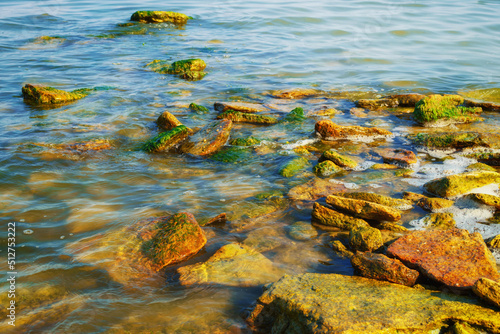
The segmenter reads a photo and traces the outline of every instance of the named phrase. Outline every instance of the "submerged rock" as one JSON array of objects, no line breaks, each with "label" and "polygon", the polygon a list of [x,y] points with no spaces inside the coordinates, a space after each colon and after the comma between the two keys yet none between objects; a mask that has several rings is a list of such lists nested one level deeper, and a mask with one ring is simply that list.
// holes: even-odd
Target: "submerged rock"
[{"label": "submerged rock", "polygon": [[182,267],[177,270],[180,275],[179,281],[184,285],[201,284],[217,284],[231,286],[256,286],[275,281],[277,279],[282,276],[283,272],[274,266],[272,262],[260,253],[246,246],[234,243],[226,245],[221,248],[211,257],[206,262]]},{"label": "submerged rock", "polygon": [[329,120],[321,120],[316,123],[315,128],[316,134],[320,136],[323,140],[340,140],[345,139],[352,140],[368,138],[384,138],[392,135],[392,133],[386,130],[378,128],[373,127],[373,128],[357,126],[341,126],[336,124]]},{"label": "submerged rock", "polygon": [[180,147],[181,152],[201,156],[206,156],[214,153],[220,149],[228,140],[232,127],[232,121],[228,120],[217,120],[208,124],[186,140]]},{"label": "submerged rock", "polygon": [[393,163],[400,164],[406,166],[414,164],[418,162],[418,159],[414,152],[410,151],[411,150],[397,149],[388,148],[375,151],[382,157],[385,163]]},{"label": "submerged rock", "polygon": [[354,256],[354,253],[350,251],[344,246],[340,240],[334,240],[329,244],[332,249],[336,252],[338,256],[343,257],[349,258],[349,259]]},{"label": "submerged rock", "polygon": [[308,159],[304,157],[297,157],[292,160],[288,162],[279,170],[279,174],[283,176],[284,177],[292,177],[299,173],[299,172],[305,168],[306,168],[309,163]]},{"label": "submerged rock", "polygon": [[483,134],[474,132],[450,132],[448,133],[434,133],[430,134],[424,133],[418,133],[407,137],[417,145],[425,146],[430,148],[445,149],[451,148],[455,149],[474,148],[500,148],[500,137],[498,134],[494,133]]},{"label": "submerged rock", "polygon": [[480,119],[477,115],[483,111],[479,108],[471,108],[458,106],[464,102],[464,100],[460,95],[438,95],[436,94],[427,96],[421,100],[415,105],[415,109],[413,115],[416,121],[426,126],[443,126],[448,125],[451,123],[469,123]]},{"label": "submerged rock", "polygon": [[398,210],[391,207],[363,200],[353,199],[331,195],[327,197],[326,202],[335,208],[353,215],[358,218],[387,221],[398,221],[401,217],[401,212]]},{"label": "submerged rock", "polygon": [[473,287],[473,292],[481,298],[486,301],[500,308],[500,284],[492,280],[485,278],[481,278],[476,281]]},{"label": "submerged rock", "polygon": [[355,168],[358,164],[356,161],[346,156],[342,155],[335,151],[331,149],[326,151],[325,151],[319,159],[318,162],[322,162],[326,160],[329,160],[341,167],[352,168],[350,169]]},{"label": "submerged rock", "polygon": [[131,15],[131,21],[136,21],[144,23],[157,23],[168,22],[178,24],[185,24],[191,17],[184,14],[170,11],[137,11]]},{"label": "submerged rock", "polygon": [[326,226],[339,228],[345,230],[349,230],[358,227],[368,227],[369,225],[365,220],[346,215],[333,209],[323,206],[318,203],[314,203],[312,214],[312,218],[313,222],[317,224]]},{"label": "submerged rock", "polygon": [[333,162],[329,160],[324,160],[326,161],[321,162],[314,166],[313,171],[317,176],[322,177],[328,177],[343,172],[344,170],[338,166]]},{"label": "submerged rock", "polygon": [[298,88],[294,88],[296,89],[289,89],[274,91],[270,94],[278,98],[289,99],[299,99],[307,97],[309,97],[321,94],[322,92],[318,90],[314,89]]},{"label": "submerged rock", "polygon": [[53,104],[55,105],[74,101],[85,97],[89,95],[92,89],[79,89],[69,92],[62,90],[57,89],[52,87],[40,85],[26,84],[22,89],[23,98],[26,103],[37,105],[44,105]]},{"label": "submerged rock", "polygon": [[303,108],[297,107],[291,111],[286,115],[282,118],[281,122],[288,123],[299,123],[303,121],[307,118],[304,114],[304,112]]},{"label": "submerged rock", "polygon": [[361,277],[352,277],[333,274],[323,274],[307,273],[293,276],[285,276],[273,284],[259,297],[255,306],[247,319],[251,329],[259,333],[368,333],[425,333],[447,327],[450,321],[459,321],[477,326],[484,330],[495,332],[500,332],[500,314],[490,309],[475,305],[469,297],[454,296],[436,291],[415,289],[397,284],[373,280]]},{"label": "submerged rock", "polygon": [[345,186],[343,184],[333,183],[327,180],[319,178],[314,178],[306,183],[301,185],[296,186],[289,190],[288,197],[294,200],[300,200],[309,201],[316,200],[322,197],[326,197],[332,193],[335,193],[346,190]]},{"label": "submerged rock", "polygon": [[410,286],[414,285],[419,276],[419,272],[406,267],[403,263],[396,259],[391,259],[384,255],[380,254],[356,252],[356,254],[351,259],[351,263],[357,275],[369,278]]},{"label": "submerged rock", "polygon": [[187,138],[191,132],[191,130],[183,125],[179,125],[171,130],[162,132],[146,142],[142,145],[142,150],[146,152],[162,152],[167,151],[174,148],[181,142]]},{"label": "submerged rock", "polygon": [[421,94],[415,93],[411,93],[413,94],[406,94],[390,95],[392,96],[388,97],[394,101],[397,101],[397,105],[400,107],[415,107],[416,104],[426,96]]},{"label": "submerged rock", "polygon": [[351,229],[349,235],[349,244],[351,249],[364,252],[367,251],[373,251],[378,249],[383,246],[383,242],[382,235],[379,229],[374,228],[370,226],[364,226]]},{"label": "submerged rock", "polygon": [[388,247],[387,252],[389,256],[397,258],[410,267],[418,269],[421,273],[451,288],[464,289],[470,289],[479,278],[484,277],[496,280],[500,279],[495,260],[478,232],[471,234],[465,230],[457,229],[443,230],[417,231],[399,238]]},{"label": "submerged rock", "polygon": [[309,240],[317,236],[318,234],[316,230],[311,224],[310,222],[299,221],[289,226],[289,234],[293,239],[301,241]]},{"label": "submerged rock", "polygon": [[154,60],[148,64],[146,66],[153,71],[162,74],[172,74],[177,75],[182,78],[188,80],[194,81],[203,79],[206,73],[202,71],[206,68],[206,64],[203,60],[199,59],[188,59],[176,61],[170,64],[166,61],[162,60]]},{"label": "submerged rock", "polygon": [[464,104],[468,107],[475,108],[480,108],[484,111],[488,111],[499,112],[500,110],[500,104],[498,103],[486,102],[473,100],[471,99],[465,99],[465,100]]},{"label": "submerged rock", "polygon": [[261,104],[256,103],[242,102],[217,102],[213,105],[215,110],[220,112],[224,112],[228,110],[232,110],[241,112],[246,113],[251,113],[266,112],[270,110]]},{"label": "submerged rock", "polygon": [[468,172],[470,173],[465,173],[448,176],[428,182],[424,186],[425,190],[432,194],[434,194],[449,199],[466,193],[473,189],[496,183],[500,183],[500,174],[495,172]]},{"label": "submerged rock", "polygon": [[251,113],[245,113],[232,110],[228,110],[216,116],[219,119],[228,119],[234,122],[252,123],[257,124],[274,124],[278,122],[276,118],[269,116],[260,115],[256,115]]},{"label": "submerged rock", "polygon": [[261,140],[257,138],[250,136],[249,137],[243,138],[236,138],[231,140],[230,143],[231,145],[238,146],[252,146],[257,145],[261,143]]},{"label": "submerged rock", "polygon": [[167,111],[164,111],[158,118],[156,122],[159,127],[167,131],[172,129],[178,126],[182,125],[182,124],[174,115]]},{"label": "submerged rock", "polygon": [[193,102],[189,105],[189,109],[196,112],[203,113],[208,113],[209,111],[209,109],[201,105],[199,105]]},{"label": "submerged rock", "polygon": [[332,193],[331,195],[360,200],[376,203],[382,205],[391,207],[400,210],[408,210],[413,208],[412,204],[410,201],[403,199],[397,199],[390,197],[374,193],[364,192],[344,192],[342,193]]}]

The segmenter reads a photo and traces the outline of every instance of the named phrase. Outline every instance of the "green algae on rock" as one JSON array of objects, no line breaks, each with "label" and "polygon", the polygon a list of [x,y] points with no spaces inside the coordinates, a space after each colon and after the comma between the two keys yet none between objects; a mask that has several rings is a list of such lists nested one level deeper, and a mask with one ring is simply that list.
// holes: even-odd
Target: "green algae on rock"
[{"label": "green algae on rock", "polygon": [[356,227],[350,230],[349,235],[349,244],[352,249],[358,251],[366,252],[366,251],[370,252],[378,249],[383,246],[383,242],[382,235],[379,229],[374,228],[370,226],[362,226],[360,227]]},{"label": "green algae on rock", "polygon": [[201,105],[199,105],[193,102],[189,105],[189,109],[196,112],[203,113],[208,113],[209,111],[209,109],[208,108]]},{"label": "green algae on rock", "polygon": [[219,119],[229,119],[235,122],[251,123],[258,124],[274,124],[278,122],[276,118],[268,116],[261,115],[257,115],[250,113],[245,113],[232,110],[228,110],[216,116]]},{"label": "green algae on rock", "polygon": [[341,126],[334,123],[330,120],[322,120],[315,123],[315,128],[316,134],[325,140],[352,140],[384,138],[391,136],[392,134],[391,132],[384,129],[373,127],[373,128],[357,126]]},{"label": "green algae on rock", "polygon": [[482,299],[500,308],[500,284],[497,282],[487,278],[481,278],[476,281],[473,287],[473,292],[477,295]]},{"label": "green algae on rock", "polygon": [[325,197],[334,192],[346,191],[346,187],[342,184],[329,182],[327,179],[315,178],[303,184],[293,187],[288,193],[288,197],[294,200],[298,200],[307,201],[316,200],[322,197]]},{"label": "green algae on rock", "polygon": [[423,223],[430,228],[435,229],[447,230],[450,229],[454,228],[456,223],[454,219],[454,215],[451,213],[433,213],[428,215],[423,218]]},{"label": "green algae on rock", "polygon": [[223,146],[224,146],[228,139],[232,128],[232,121],[228,120],[217,120],[210,123],[188,138],[180,147],[180,152],[201,156],[207,156],[212,154],[219,150]]},{"label": "green algae on rock", "polygon": [[415,171],[414,170],[405,168],[406,169],[399,169],[394,171],[394,175],[398,177],[410,177],[411,175],[415,173]]},{"label": "green algae on rock", "polygon": [[342,192],[340,193],[332,193],[332,195],[353,199],[361,200],[376,203],[382,205],[391,207],[400,210],[409,210],[413,208],[412,204],[410,201],[403,199],[398,199],[374,193],[364,192]]},{"label": "green algae on rock", "polygon": [[311,224],[310,222],[300,221],[289,226],[288,232],[290,236],[291,237],[296,240],[303,241],[309,240],[317,236],[318,234],[316,230]]},{"label": "green algae on rock", "polygon": [[191,132],[192,131],[183,125],[179,125],[171,130],[162,132],[146,142],[142,147],[142,150],[148,152],[158,152],[167,151],[173,148],[182,141],[188,137]]},{"label": "green algae on rock", "polygon": [[261,104],[256,103],[244,102],[217,102],[213,104],[215,110],[220,112],[224,112],[228,110],[232,110],[247,113],[252,113],[265,112],[270,110]]},{"label": "green algae on rock", "polygon": [[500,174],[495,172],[471,172],[447,176],[428,182],[424,185],[425,190],[431,194],[434,194],[449,199],[462,195],[474,189],[495,183],[500,183]]},{"label": "green algae on rock", "polygon": [[292,177],[299,173],[300,171],[304,169],[309,165],[309,161],[307,158],[303,157],[296,157],[281,167],[279,171],[279,174],[284,177]]},{"label": "green algae on rock", "polygon": [[486,194],[485,194],[474,193],[469,195],[470,198],[482,204],[495,207],[496,209],[500,209],[500,197],[492,195]]},{"label": "green algae on rock", "polygon": [[313,171],[317,176],[322,177],[328,177],[343,172],[344,170],[338,166],[333,162],[329,160],[324,160],[326,161],[321,162],[314,166]]},{"label": "green algae on rock", "polygon": [[189,19],[193,18],[184,14],[170,11],[137,11],[131,15],[131,21],[136,21],[144,23],[157,23],[168,22],[178,24],[185,24]]},{"label": "green algae on rock", "polygon": [[335,208],[359,218],[372,220],[391,221],[398,221],[401,217],[401,213],[398,209],[368,201],[357,199],[353,199],[331,195],[327,197],[326,202]]},{"label": "green algae on rock", "polygon": [[368,227],[369,225],[365,220],[353,217],[342,213],[330,208],[324,206],[318,203],[314,203],[312,214],[312,221],[317,224],[326,226],[339,228],[345,230],[349,230],[358,227]]},{"label": "green algae on rock", "polygon": [[332,149],[331,149],[324,152],[323,153],[319,159],[318,162],[322,162],[326,160],[329,160],[341,167],[351,168],[349,169],[355,168],[358,164],[356,161],[346,156],[340,154],[334,150]]},{"label": "green algae on rock", "polygon": [[252,146],[257,145],[261,143],[261,140],[252,136],[248,136],[250,137],[242,138],[235,138],[230,141],[230,144],[236,146]]},{"label": "green algae on rock", "polygon": [[433,94],[425,97],[416,104],[413,115],[416,121],[417,121],[425,126],[440,126],[447,125],[451,122],[458,123],[468,123],[481,119],[476,115],[482,112],[482,108],[471,108],[458,106],[464,102],[464,100],[460,95],[444,95]]},{"label": "green algae on rock", "polygon": [[422,197],[424,198],[422,198],[416,202],[417,205],[423,209],[426,210],[433,212],[451,207],[454,203],[453,201],[441,198]]},{"label": "green algae on rock", "polygon": [[489,133],[485,134],[474,132],[448,132],[446,133],[434,133],[430,134],[424,133],[419,133],[415,135],[409,135],[408,138],[416,144],[432,148],[452,148],[456,149],[473,148],[500,148],[500,136],[496,133]]},{"label": "green algae on rock", "polygon": [[291,111],[286,115],[282,118],[280,122],[285,123],[299,123],[303,121],[307,118],[304,114],[304,112],[303,108],[297,107]]},{"label": "green algae on rock", "polygon": [[382,164],[378,163],[371,166],[370,169],[377,170],[393,170],[398,169],[398,166],[390,164]]},{"label": "green algae on rock", "polygon": [[92,89],[79,89],[69,92],[51,87],[47,86],[27,84],[22,88],[22,92],[24,100],[27,103],[36,105],[59,104],[70,102],[83,98],[89,95]]},{"label": "green algae on rock", "polygon": [[239,163],[249,158],[251,152],[248,148],[238,147],[225,147],[220,150],[214,154],[210,156],[210,160],[227,163]]},{"label": "green algae on rock", "polygon": [[336,274],[325,274],[308,273],[294,276],[285,276],[268,287],[264,293],[259,297],[255,306],[247,319],[251,329],[259,333],[284,333],[286,328],[286,333],[356,333],[360,334],[381,333],[391,334],[402,333],[425,333],[447,327],[450,321],[461,321],[495,333],[500,332],[500,314],[490,309],[474,305],[474,300],[469,297],[452,295],[436,291],[415,289],[401,285],[359,277],[344,276]]},{"label": "green algae on rock", "polygon": [[206,64],[203,60],[199,59],[188,59],[176,61],[170,64],[166,61],[162,60],[154,60],[146,65],[149,69],[155,72],[162,74],[170,74],[177,75],[182,78],[188,80],[192,81],[201,80],[207,74],[202,71],[206,68]]},{"label": "green algae on rock", "polygon": [[466,170],[469,171],[487,171],[496,172],[496,170],[495,168],[483,163],[477,162],[479,163],[474,163],[468,166]]},{"label": "green algae on rock", "polygon": [[182,124],[174,115],[167,111],[164,111],[158,118],[156,122],[159,127],[167,131],[172,129],[178,126],[182,125]]}]

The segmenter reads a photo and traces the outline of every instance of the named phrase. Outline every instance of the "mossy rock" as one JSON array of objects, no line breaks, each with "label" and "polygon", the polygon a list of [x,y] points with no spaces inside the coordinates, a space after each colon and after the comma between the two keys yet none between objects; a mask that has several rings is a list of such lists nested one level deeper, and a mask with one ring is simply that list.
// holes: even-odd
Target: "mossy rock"
[{"label": "mossy rock", "polygon": [[180,152],[201,156],[207,156],[213,154],[223,147],[229,138],[233,123],[229,120],[216,120],[211,122],[204,127],[200,129],[186,140],[180,147]]},{"label": "mossy rock", "polygon": [[398,177],[410,177],[413,173],[414,175],[415,171],[411,169],[399,169],[394,171],[394,175]]},{"label": "mossy rock", "polygon": [[250,150],[246,148],[236,147],[227,147],[220,150],[211,156],[210,159],[215,161],[227,163],[238,163],[248,159],[250,156]]},{"label": "mossy rock", "polygon": [[360,199],[354,199],[332,195],[327,197],[326,202],[336,209],[354,216],[355,217],[365,219],[383,221],[398,221],[401,217],[401,211],[392,207]]},{"label": "mossy rock", "polygon": [[208,108],[201,105],[199,105],[195,103],[191,103],[189,106],[189,109],[193,111],[197,112],[201,114],[204,114],[209,112],[209,110]]},{"label": "mossy rock", "polygon": [[51,104],[55,105],[70,102],[81,99],[89,95],[92,89],[79,89],[69,92],[57,89],[49,86],[26,84],[22,89],[23,98],[26,103],[37,105],[47,105]]},{"label": "mossy rock", "polygon": [[431,125],[431,126],[440,120],[453,120],[460,123],[465,123],[475,121],[479,119],[477,115],[482,112],[482,108],[473,108],[458,106],[464,102],[463,96],[455,95],[436,95],[430,95],[425,97],[417,103],[416,103],[413,115],[416,121],[424,125]]},{"label": "mossy rock", "polygon": [[342,213],[320,204],[316,202],[313,207],[312,216],[312,221],[316,224],[332,227],[339,228],[343,230],[349,230],[353,228],[360,227],[365,227],[369,226],[365,220],[353,217]]},{"label": "mossy rock", "polygon": [[167,131],[172,129],[178,126],[182,125],[182,124],[174,115],[167,111],[164,111],[158,118],[156,122],[159,127]]},{"label": "mossy rock", "polygon": [[439,198],[438,198],[425,197],[419,200],[418,200],[416,204],[423,209],[426,210],[433,212],[451,207],[454,203],[453,201],[447,199]]},{"label": "mossy rock", "polygon": [[468,192],[473,189],[496,183],[500,183],[500,174],[495,172],[468,172],[470,173],[465,173],[448,176],[428,182],[424,186],[425,190],[430,193],[446,198],[450,199]]},{"label": "mossy rock", "polygon": [[500,137],[498,134],[483,134],[475,132],[453,132],[449,133],[435,133],[431,134],[423,133],[408,136],[409,139],[417,145],[433,148],[451,148],[458,149],[482,147],[487,148],[495,148],[499,147]]},{"label": "mossy rock", "polygon": [[432,213],[424,218],[424,224],[425,224],[429,227],[435,229],[447,230],[455,227],[456,222],[455,221],[452,213]]},{"label": "mossy rock", "polygon": [[483,163],[477,162],[479,163],[470,164],[472,165],[467,166],[467,170],[470,171],[487,171],[496,172],[496,170],[495,168]]},{"label": "mossy rock", "polygon": [[261,140],[252,136],[248,136],[250,137],[242,138],[235,138],[230,141],[230,144],[236,146],[252,146],[257,145],[261,143]]},{"label": "mossy rock", "polygon": [[346,156],[340,154],[334,150],[331,149],[324,152],[318,161],[321,162],[326,161],[324,160],[329,160],[336,164],[337,166],[349,168],[355,168],[358,164],[356,161]]},{"label": "mossy rock", "polygon": [[391,207],[400,210],[409,210],[413,208],[412,204],[410,201],[403,199],[398,199],[374,193],[364,192],[338,192],[330,194],[341,197],[360,200],[376,203],[382,205]]},{"label": "mossy rock", "polygon": [[182,141],[188,137],[191,132],[192,131],[183,125],[180,125],[169,131],[162,132],[146,142],[142,147],[142,150],[149,153],[152,152],[157,152],[166,151],[173,148]]},{"label": "mossy rock", "polygon": [[252,219],[267,215],[286,208],[288,206],[288,202],[285,198],[276,196],[277,197],[269,197],[265,199],[257,200],[248,200],[240,202],[236,202],[227,209],[228,213],[228,218],[232,221],[237,220],[248,219]]},{"label": "mossy rock", "polygon": [[298,123],[302,122],[307,118],[304,114],[304,112],[303,108],[299,107],[297,107],[288,113],[287,115],[282,118],[281,122],[286,123]]},{"label": "mossy rock", "polygon": [[228,110],[216,116],[219,119],[229,119],[235,122],[249,123],[258,124],[274,124],[278,122],[276,118],[268,116],[261,115],[257,115],[252,113],[245,113],[232,110]]},{"label": "mossy rock", "polygon": [[318,234],[316,230],[311,224],[310,222],[300,221],[298,222],[293,223],[295,224],[290,225],[288,230],[290,237],[291,237],[296,240],[301,241],[306,241],[311,239],[317,236]]},{"label": "mossy rock", "polygon": [[378,249],[383,246],[383,242],[382,235],[379,229],[374,228],[370,226],[363,227],[359,227],[351,229],[349,235],[349,244],[351,249],[364,252],[368,251],[370,252]]},{"label": "mossy rock", "polygon": [[329,160],[328,160],[321,162],[314,166],[313,171],[317,176],[322,177],[327,177],[338,174],[344,171],[343,169],[338,166],[333,162]]},{"label": "mossy rock", "polygon": [[199,59],[187,59],[185,60],[176,61],[170,64],[166,61],[162,60],[154,60],[146,65],[149,69],[155,72],[162,74],[171,74],[176,75],[184,79],[192,81],[201,80],[207,74],[202,71],[206,68],[206,64],[203,60]]},{"label": "mossy rock", "polygon": [[479,153],[473,153],[465,155],[466,157],[476,159],[480,162],[484,163],[491,166],[500,166],[500,153],[481,153],[477,152]]},{"label": "mossy rock", "polygon": [[193,18],[184,14],[170,11],[137,11],[131,15],[131,21],[136,21],[144,23],[157,23],[168,22],[181,25],[187,23],[188,20]]},{"label": "mossy rock", "polygon": [[370,168],[374,170],[389,170],[398,169],[398,166],[389,164],[384,164],[379,163],[372,165]]},{"label": "mossy rock", "polygon": [[500,197],[492,195],[486,194],[474,193],[469,195],[471,199],[472,199],[479,203],[495,207],[496,209],[500,209]]},{"label": "mossy rock", "polygon": [[284,177],[292,177],[299,173],[302,170],[306,168],[309,164],[309,162],[307,158],[303,157],[297,157],[292,160],[288,162],[279,170],[279,174]]}]

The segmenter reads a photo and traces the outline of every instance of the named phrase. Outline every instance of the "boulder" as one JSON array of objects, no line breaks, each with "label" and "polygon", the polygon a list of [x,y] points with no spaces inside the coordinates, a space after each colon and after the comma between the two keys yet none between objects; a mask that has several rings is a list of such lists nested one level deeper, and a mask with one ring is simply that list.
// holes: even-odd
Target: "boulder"
[{"label": "boulder", "polygon": [[327,207],[323,206],[318,203],[314,203],[312,214],[312,219],[314,223],[322,225],[327,226],[338,228],[345,230],[349,230],[355,227],[364,226],[366,227],[370,225],[362,219],[355,218],[344,214]]},{"label": "boulder", "polygon": [[351,249],[364,252],[367,251],[373,251],[378,249],[383,246],[383,242],[382,235],[379,229],[374,228],[369,226],[362,226],[351,229],[349,235],[349,244]]},{"label": "boulder", "polygon": [[480,119],[477,115],[481,113],[482,109],[480,108],[473,108],[458,106],[464,102],[464,100],[460,95],[444,95],[433,94],[425,97],[416,104],[413,115],[416,121],[422,124],[422,125],[431,127],[444,126],[455,123],[469,123]]},{"label": "boulder", "polygon": [[178,76],[181,78],[193,81],[200,80],[207,74],[202,71],[206,68],[206,64],[203,60],[199,59],[188,59],[176,61],[170,64],[166,61],[162,60],[154,60],[146,65],[150,69],[155,72],[162,74],[173,74]]},{"label": "boulder", "polygon": [[237,111],[232,110],[228,110],[216,116],[219,119],[228,119],[234,122],[248,123],[259,124],[274,124],[278,122],[276,118],[269,116],[260,115],[256,115],[251,113],[245,113]]},{"label": "boulder", "polygon": [[321,162],[314,166],[313,171],[317,176],[322,177],[328,177],[343,172],[344,170],[338,166],[333,162],[329,160],[324,160],[326,161]]},{"label": "boulder", "polygon": [[224,112],[228,110],[232,110],[241,112],[246,113],[251,113],[266,112],[270,110],[262,104],[245,102],[217,102],[213,105],[215,110],[220,112]]},{"label": "boulder", "polygon": [[172,130],[174,128],[178,126],[183,125],[182,124],[174,115],[167,111],[164,111],[158,118],[156,122],[159,127],[166,131]]},{"label": "boulder", "polygon": [[389,131],[375,127],[347,126],[341,126],[334,123],[330,120],[321,120],[316,123],[315,128],[316,134],[325,140],[351,140],[367,138],[373,139],[378,138],[385,138],[393,134]]},{"label": "boulder", "polygon": [[142,150],[148,152],[162,152],[167,151],[176,147],[180,143],[188,137],[191,132],[191,130],[183,125],[180,125],[169,131],[162,132],[146,142],[142,145]]},{"label": "boulder", "polygon": [[417,163],[418,159],[414,152],[408,150],[400,149],[387,148],[381,149],[376,151],[383,159],[385,163],[393,164],[399,164],[405,166],[411,165]]},{"label": "boulder", "polygon": [[307,273],[293,276],[285,276],[268,287],[260,297],[247,319],[252,330],[258,333],[336,333],[340,334],[359,333],[427,333],[445,328],[453,321],[459,321],[477,326],[481,329],[496,333],[500,332],[500,313],[474,304],[470,297],[452,296],[442,292],[416,289],[397,284],[364,278],[329,274]]},{"label": "boulder", "polygon": [[217,120],[210,123],[188,138],[180,147],[180,152],[201,156],[207,156],[216,152],[227,142],[232,128],[232,121],[228,120]]},{"label": "boulder", "polygon": [[288,197],[294,200],[300,200],[309,201],[316,200],[320,198],[325,197],[332,193],[336,193],[347,190],[343,184],[329,182],[329,180],[319,178],[315,178],[302,185],[295,186],[288,192]]},{"label": "boulder", "polygon": [[338,196],[346,198],[366,201],[376,203],[384,206],[388,206],[400,210],[409,210],[413,208],[412,204],[410,201],[403,199],[397,199],[390,197],[374,193],[364,192],[341,192],[339,193],[333,193],[330,195]]},{"label": "boulder", "polygon": [[326,202],[335,208],[352,215],[358,218],[374,220],[391,221],[398,221],[401,217],[401,212],[398,210],[391,207],[363,200],[353,199],[332,195],[327,197]]},{"label": "boulder", "polygon": [[79,89],[69,92],[62,90],[57,89],[52,87],[40,85],[26,84],[22,89],[22,94],[25,102],[30,104],[37,105],[54,105],[66,103],[81,99],[89,95],[92,89]]},{"label": "boulder", "polygon": [[337,166],[344,167],[352,169],[356,167],[358,164],[356,161],[346,156],[342,155],[335,151],[331,149],[331,150],[324,151],[321,157],[319,158],[318,162],[322,162],[327,160],[331,161],[337,165]]},{"label": "boulder", "polygon": [[397,258],[411,268],[415,268],[428,277],[453,289],[470,289],[478,279],[484,277],[496,280],[500,279],[496,266],[496,262],[479,233],[470,234],[467,230],[451,229],[449,230],[439,230],[417,231],[401,237],[391,244],[387,250],[388,256]]},{"label": "boulder", "polygon": [[167,22],[181,25],[186,23],[189,19],[193,18],[183,14],[170,11],[137,11],[131,15],[131,21],[136,21],[144,23],[158,23]]},{"label": "boulder", "polygon": [[293,177],[306,167],[309,163],[308,159],[304,157],[297,157],[283,165],[279,171],[279,174],[284,177]]},{"label": "boulder", "polygon": [[392,259],[382,254],[356,252],[356,253],[351,259],[351,263],[357,275],[369,278],[410,286],[414,285],[419,276],[419,272],[406,267],[402,262],[396,259]]},{"label": "boulder", "polygon": [[495,183],[500,183],[500,174],[495,172],[470,172],[447,176],[428,182],[424,185],[425,190],[431,194],[437,195],[449,199],[462,195],[474,189]]},{"label": "boulder", "polygon": [[182,285],[203,284],[214,284],[230,286],[242,286],[246,287],[262,285],[276,280],[283,275],[283,272],[274,266],[272,262],[260,253],[246,246],[234,243],[223,246],[213,255],[206,262],[182,267],[177,269],[180,276],[179,279]]},{"label": "boulder", "polygon": [[482,299],[500,308],[500,284],[497,282],[487,278],[481,278],[476,281],[473,287],[473,292],[477,295]]}]

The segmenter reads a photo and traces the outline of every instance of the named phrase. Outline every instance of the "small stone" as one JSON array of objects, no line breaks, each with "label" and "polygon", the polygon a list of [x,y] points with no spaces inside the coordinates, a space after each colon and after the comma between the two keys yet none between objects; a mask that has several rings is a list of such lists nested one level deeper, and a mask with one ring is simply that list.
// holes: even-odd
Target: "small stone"
[{"label": "small stone", "polygon": [[318,95],[322,93],[321,91],[314,89],[297,88],[293,89],[288,89],[284,90],[274,91],[270,94],[278,98],[289,99],[299,99],[313,96]]},{"label": "small stone", "polygon": [[389,170],[398,169],[399,167],[395,165],[387,164],[375,164],[370,167],[370,168],[376,170]]},{"label": "small stone", "polygon": [[289,190],[288,197],[294,200],[300,200],[309,201],[316,200],[320,198],[325,197],[332,193],[347,190],[343,184],[338,184],[330,182],[327,180],[319,178],[314,178],[306,183],[301,185],[296,186]]},{"label": "small stone", "polygon": [[392,95],[389,98],[396,101],[399,107],[415,107],[416,103],[423,99],[425,95],[414,93],[410,94],[406,94]]},{"label": "small stone", "polygon": [[25,102],[30,104],[41,105],[54,105],[66,103],[81,99],[89,95],[92,89],[80,89],[74,90],[70,92],[53,88],[48,86],[27,84],[22,88],[22,94]]},{"label": "small stone", "polygon": [[306,118],[304,115],[304,113],[303,108],[297,107],[291,111],[286,115],[282,118],[281,122],[284,123],[299,123],[305,120]]},{"label": "small stone", "polygon": [[447,230],[450,229],[454,228],[456,223],[454,219],[454,215],[451,213],[432,213],[425,217],[424,218],[424,224],[429,227],[435,229]]},{"label": "small stone", "polygon": [[224,112],[228,110],[232,110],[247,113],[269,112],[269,109],[261,104],[256,103],[242,102],[217,102],[213,105],[215,110],[220,112]]},{"label": "small stone", "polygon": [[383,246],[383,241],[382,236],[380,230],[369,226],[365,226],[351,229],[349,236],[349,243],[351,248],[355,250],[362,251],[372,251],[378,249]]},{"label": "small stone", "polygon": [[163,132],[154,137],[142,145],[142,150],[149,153],[154,152],[162,152],[167,151],[176,147],[180,143],[188,137],[191,132],[192,131],[183,125],[180,125],[171,130]]},{"label": "small stone", "polygon": [[408,230],[407,228],[401,225],[395,224],[397,223],[387,222],[380,222],[376,227],[381,230],[386,230],[396,232],[407,232]]},{"label": "small stone", "polygon": [[442,177],[442,178],[428,182],[424,186],[425,190],[432,194],[434,194],[449,199],[466,193],[473,189],[485,186],[494,183],[500,183],[500,174],[495,172],[468,172],[470,173],[465,173]]},{"label": "small stone", "polygon": [[410,177],[413,173],[414,175],[415,171],[411,169],[399,169],[394,172],[395,176],[400,177]]},{"label": "small stone", "polygon": [[189,109],[196,112],[203,113],[208,113],[209,111],[209,109],[208,108],[201,105],[199,105],[195,103],[191,103],[189,106]]},{"label": "small stone", "polygon": [[362,219],[355,218],[344,214],[327,207],[323,206],[318,203],[314,203],[312,214],[312,218],[315,223],[322,225],[334,227],[339,228],[345,230],[349,230],[355,227],[364,226],[366,227],[369,226],[367,222]]},{"label": "small stone", "polygon": [[162,60],[154,60],[146,65],[150,69],[155,72],[162,74],[173,74],[178,76],[184,79],[194,81],[203,79],[206,73],[202,71],[206,68],[206,63],[201,59],[188,59],[176,61],[170,64],[166,61]]},{"label": "small stone", "polygon": [[318,234],[316,230],[311,224],[310,222],[299,221],[289,226],[289,234],[292,238],[296,240],[303,241],[309,240],[317,236]]},{"label": "small stone", "polygon": [[484,278],[479,278],[476,282],[473,287],[473,292],[481,298],[486,301],[500,308],[500,284],[490,279],[482,277]]},{"label": "small stone", "polygon": [[350,111],[350,113],[354,116],[361,118],[366,118],[367,116],[367,114],[365,113],[363,108],[351,108]]},{"label": "small stone", "polygon": [[224,212],[208,220],[203,226],[206,226],[214,224],[222,224],[227,222],[227,214]]},{"label": "small stone", "polygon": [[167,131],[171,130],[176,127],[183,124],[174,116],[174,115],[167,111],[165,111],[158,117],[157,121],[156,121],[159,127]]},{"label": "small stone", "polygon": [[419,194],[411,192],[405,192],[407,191],[403,192],[403,199],[410,201],[414,203],[421,199],[426,198],[427,198],[426,196]]},{"label": "small stone", "polygon": [[315,128],[316,134],[325,140],[357,139],[364,138],[384,138],[392,135],[392,133],[386,130],[378,128],[373,127],[373,128],[357,126],[341,126],[334,123],[330,120],[321,120],[316,123]]},{"label": "small stone", "polygon": [[346,156],[342,155],[337,152],[333,150],[328,150],[322,153],[322,155],[318,161],[320,163],[326,160],[330,160],[338,166],[342,167],[351,168],[351,169],[355,168],[358,164],[356,161]]},{"label": "small stone", "polygon": [[328,160],[321,162],[314,166],[313,171],[317,176],[322,177],[328,177],[343,172],[344,170],[338,166],[333,162],[329,160]]},{"label": "small stone", "polygon": [[261,143],[261,140],[257,138],[250,136],[246,138],[236,138],[231,140],[230,143],[231,145],[238,146],[252,146],[257,145]]},{"label": "small stone", "polygon": [[386,221],[398,221],[401,217],[401,212],[394,208],[367,201],[336,196],[327,196],[326,202],[335,208],[353,215],[358,218]]}]

